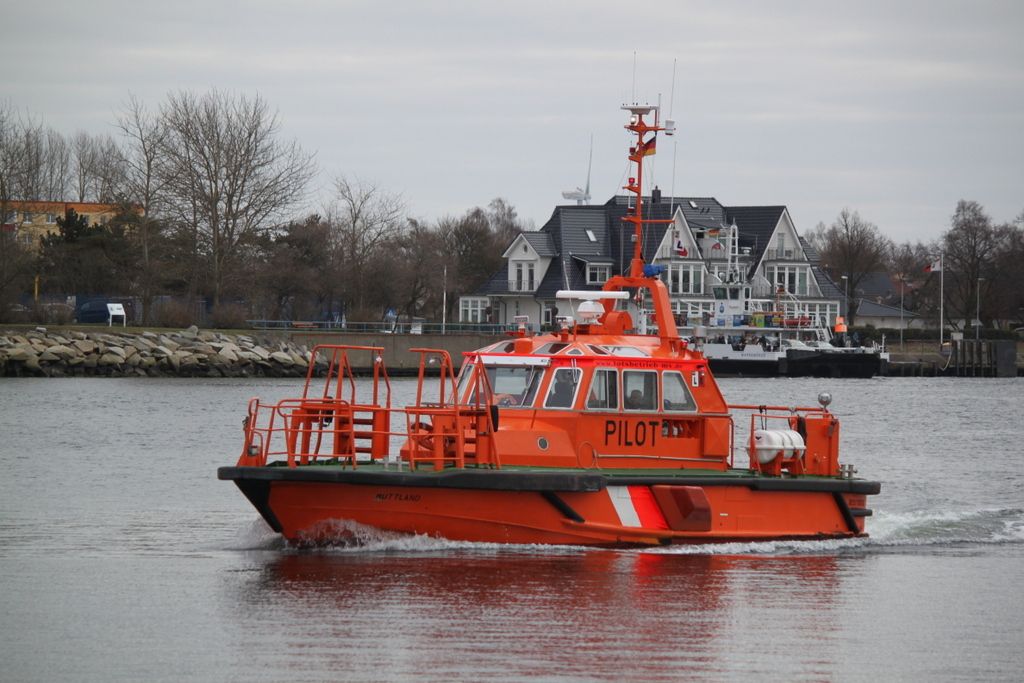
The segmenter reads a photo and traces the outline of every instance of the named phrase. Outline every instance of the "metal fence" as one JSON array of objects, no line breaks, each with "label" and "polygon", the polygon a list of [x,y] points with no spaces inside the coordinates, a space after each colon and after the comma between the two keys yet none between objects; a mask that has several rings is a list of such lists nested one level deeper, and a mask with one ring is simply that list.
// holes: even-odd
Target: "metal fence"
[{"label": "metal fence", "polygon": [[517,330],[516,326],[511,324],[477,323],[404,322],[350,322],[338,323],[331,321],[315,321],[269,320],[246,320],[253,329],[268,330],[310,331],[356,333],[389,334],[459,334],[498,335]]}]

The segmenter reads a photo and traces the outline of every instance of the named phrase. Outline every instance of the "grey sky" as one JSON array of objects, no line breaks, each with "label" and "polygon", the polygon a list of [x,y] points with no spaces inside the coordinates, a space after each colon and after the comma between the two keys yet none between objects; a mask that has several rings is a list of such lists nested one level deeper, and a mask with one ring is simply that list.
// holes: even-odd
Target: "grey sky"
[{"label": "grey sky", "polygon": [[503,197],[540,226],[566,191],[585,182],[591,134],[595,143],[591,189],[594,203],[604,202],[625,183],[628,136],[620,105],[630,99],[655,102],[659,95],[680,129],[675,139],[661,138],[649,178],[680,196],[713,196],[726,205],[786,204],[801,232],[832,221],[846,205],[896,240],[932,240],[942,234],[959,199],[978,200],[998,223],[1024,212],[1024,2],[895,2],[631,2],[589,1],[447,2],[237,1],[173,2],[0,0],[5,39],[0,44],[0,96],[60,132],[113,133],[114,112],[132,91],[154,110],[171,90],[220,88],[250,95],[259,92],[281,116],[285,134],[316,154],[326,174],[352,173],[406,196],[411,215],[431,220]]}]

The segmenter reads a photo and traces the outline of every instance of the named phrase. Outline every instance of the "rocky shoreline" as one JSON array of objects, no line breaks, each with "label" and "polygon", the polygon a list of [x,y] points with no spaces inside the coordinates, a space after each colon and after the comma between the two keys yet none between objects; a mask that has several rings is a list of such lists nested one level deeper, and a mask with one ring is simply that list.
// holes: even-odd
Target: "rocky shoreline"
[{"label": "rocky shoreline", "polygon": [[[7,332],[0,336],[0,376],[24,377],[305,377],[313,358],[310,349],[285,340],[258,339],[245,335],[234,335],[199,330],[194,326],[184,331],[159,333],[49,331],[42,327],[23,332]],[[317,374],[327,368],[313,367]]]}]

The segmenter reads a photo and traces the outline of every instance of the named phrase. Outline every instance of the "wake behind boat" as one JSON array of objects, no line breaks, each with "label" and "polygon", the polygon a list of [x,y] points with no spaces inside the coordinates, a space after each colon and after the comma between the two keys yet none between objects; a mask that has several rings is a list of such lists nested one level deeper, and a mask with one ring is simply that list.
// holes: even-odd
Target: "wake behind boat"
[{"label": "wake behind boat", "polygon": [[[558,292],[576,311],[558,319],[559,332],[534,336],[525,317],[513,338],[467,354],[459,374],[445,351],[421,348],[416,400],[412,406],[393,407],[385,361],[378,347],[320,346],[313,353],[327,361],[327,377],[316,378],[311,364],[302,397],[267,406],[253,399],[245,422],[243,451],[236,466],[219,468],[218,478],[234,481],[272,528],[294,542],[335,541],[336,529],[349,523],[461,541],[609,546],[863,537],[868,495],[878,494],[881,484],[856,478],[854,468],[839,463],[839,420],[829,411],[830,395],[820,394],[817,407],[728,405],[710,370],[708,356],[680,335],[660,270],[645,263],[640,247],[644,225],[642,193],[643,158],[660,127],[657,106],[626,106],[636,141],[628,154],[637,171],[625,188],[636,200],[625,220],[634,225],[636,250],[627,274],[612,276],[600,290]],[[639,296],[649,298],[654,328],[639,334],[624,301]],[[374,374],[369,382],[356,382],[352,358],[368,353]],[[432,362],[441,369],[440,381],[425,377]]]}]

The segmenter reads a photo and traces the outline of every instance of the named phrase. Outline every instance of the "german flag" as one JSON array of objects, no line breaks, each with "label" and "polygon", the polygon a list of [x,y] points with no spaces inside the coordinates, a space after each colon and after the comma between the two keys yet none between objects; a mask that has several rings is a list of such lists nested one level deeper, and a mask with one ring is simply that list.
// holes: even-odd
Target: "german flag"
[{"label": "german flag", "polygon": [[641,144],[638,150],[639,156],[648,156],[656,153],[656,142],[657,138],[656,135],[648,141]]}]

